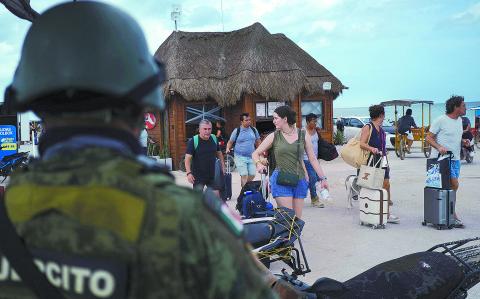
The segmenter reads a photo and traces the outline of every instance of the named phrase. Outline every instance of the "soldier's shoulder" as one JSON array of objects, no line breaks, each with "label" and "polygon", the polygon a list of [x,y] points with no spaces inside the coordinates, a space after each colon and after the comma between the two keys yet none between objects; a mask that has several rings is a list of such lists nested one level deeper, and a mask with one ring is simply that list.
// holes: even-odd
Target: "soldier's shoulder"
[{"label": "soldier's shoulder", "polygon": [[241,237],[243,234],[243,225],[240,216],[236,213],[224,202],[219,198],[212,191],[208,189],[202,196],[201,203],[204,210],[211,216],[215,217],[219,221],[233,234],[237,237]]}]

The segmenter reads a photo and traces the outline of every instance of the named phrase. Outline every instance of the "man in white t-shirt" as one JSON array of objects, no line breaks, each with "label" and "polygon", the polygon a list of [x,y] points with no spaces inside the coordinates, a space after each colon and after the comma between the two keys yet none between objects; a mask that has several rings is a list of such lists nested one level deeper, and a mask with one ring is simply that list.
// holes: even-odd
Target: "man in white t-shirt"
[{"label": "man in white t-shirt", "polygon": [[[435,158],[439,153],[444,155],[447,151],[451,151],[453,155],[450,172],[452,189],[456,191],[459,186],[458,180],[460,172],[460,157],[461,143],[467,141],[462,139],[463,128],[461,115],[462,116],[466,114],[466,109],[463,96],[452,96],[446,103],[446,114],[441,116],[435,120],[431,126],[428,134],[426,138],[427,142],[433,147],[432,154]],[[465,227],[455,212],[455,227],[461,228]]]}]

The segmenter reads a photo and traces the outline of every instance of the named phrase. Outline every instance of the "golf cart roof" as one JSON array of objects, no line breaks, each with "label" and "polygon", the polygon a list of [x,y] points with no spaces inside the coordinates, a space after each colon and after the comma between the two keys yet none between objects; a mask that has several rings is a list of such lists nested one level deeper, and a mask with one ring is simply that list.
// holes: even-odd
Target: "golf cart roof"
[{"label": "golf cart roof", "polygon": [[380,105],[385,106],[407,106],[409,107],[414,104],[424,104],[433,105],[434,103],[433,101],[419,100],[409,100],[406,99],[402,100],[393,100],[381,102]]}]

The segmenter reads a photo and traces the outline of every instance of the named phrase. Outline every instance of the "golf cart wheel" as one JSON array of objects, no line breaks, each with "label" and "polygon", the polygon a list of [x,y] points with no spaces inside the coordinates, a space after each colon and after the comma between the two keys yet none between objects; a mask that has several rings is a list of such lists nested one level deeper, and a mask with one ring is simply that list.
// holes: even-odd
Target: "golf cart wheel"
[{"label": "golf cart wheel", "polygon": [[406,146],[404,138],[401,138],[400,142],[400,146],[399,151],[400,156],[399,156],[401,160],[405,160]]},{"label": "golf cart wheel", "polygon": [[397,144],[395,147],[395,153],[397,157],[400,157],[400,144]]},{"label": "golf cart wheel", "polygon": [[424,154],[426,158],[429,158],[430,157],[432,148],[431,145],[426,145],[423,149]]}]

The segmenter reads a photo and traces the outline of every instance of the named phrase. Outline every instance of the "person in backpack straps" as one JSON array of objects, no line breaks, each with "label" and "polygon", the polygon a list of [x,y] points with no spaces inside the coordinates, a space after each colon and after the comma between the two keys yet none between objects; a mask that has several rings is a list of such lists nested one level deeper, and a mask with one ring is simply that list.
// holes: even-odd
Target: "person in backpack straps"
[{"label": "person in backpack straps", "polygon": [[260,136],[256,128],[251,126],[251,119],[248,113],[242,113],[240,117],[241,124],[238,128],[234,129],[227,144],[226,153],[229,153],[234,146],[234,154],[235,164],[241,178],[241,186],[243,187],[247,182],[252,181],[255,177],[256,171],[254,162],[252,159],[252,154],[255,149],[260,143]]},{"label": "person in backpack straps", "polygon": [[[303,158],[306,169],[308,174],[309,179],[308,183],[309,183],[308,189],[309,188],[311,200],[311,205],[315,207],[324,208],[324,203],[320,201],[316,191],[316,183],[327,178],[323,178],[318,177],[311,163],[309,162],[307,154],[305,153]],[[315,157],[318,157],[319,143],[320,134],[319,134],[317,126],[317,115],[311,113],[306,116],[306,133],[310,136],[313,150]]]},{"label": "person in backpack straps", "polygon": [[185,163],[186,175],[189,182],[193,184],[193,188],[203,191],[205,187],[209,187],[215,190],[214,192],[219,196],[219,187],[214,183],[215,171],[215,165],[217,157],[221,162],[222,172],[225,173],[223,155],[220,149],[217,138],[212,132],[212,123],[206,119],[202,119],[199,124],[199,133],[188,141],[185,157]]},{"label": "person in backpack straps", "polygon": [[144,111],[159,111],[165,106],[163,83],[166,77],[163,66],[157,63],[149,51],[142,29],[135,20],[126,13],[108,4],[91,1],[65,2],[47,10],[36,18],[25,37],[20,60],[5,100],[19,112],[31,110],[45,123],[45,133],[40,139],[38,159],[29,163],[26,169],[18,169],[12,176],[4,198],[0,198],[0,298],[5,299],[57,299],[61,298],[96,299],[228,298],[235,299],[277,299],[267,281],[272,275],[258,267],[244,239],[242,225],[212,192],[202,193],[176,185],[173,176],[156,163],[142,154],[138,138],[144,125]]},{"label": "person in backpack straps", "polygon": [[260,155],[264,152],[272,148],[276,159],[276,167],[270,178],[270,183],[272,195],[275,199],[278,206],[294,209],[296,217],[301,218],[303,209],[304,201],[307,195],[308,187],[308,175],[303,160],[304,152],[307,153],[308,159],[318,176],[324,178],[321,182],[322,188],[328,189],[328,184],[323,170],[314,154],[310,135],[295,127],[296,119],[296,113],[290,106],[281,106],[276,108],[273,114],[273,122],[276,128],[276,131],[268,135],[253,153],[252,156],[256,164],[257,171],[262,174],[267,168],[260,159]]}]

